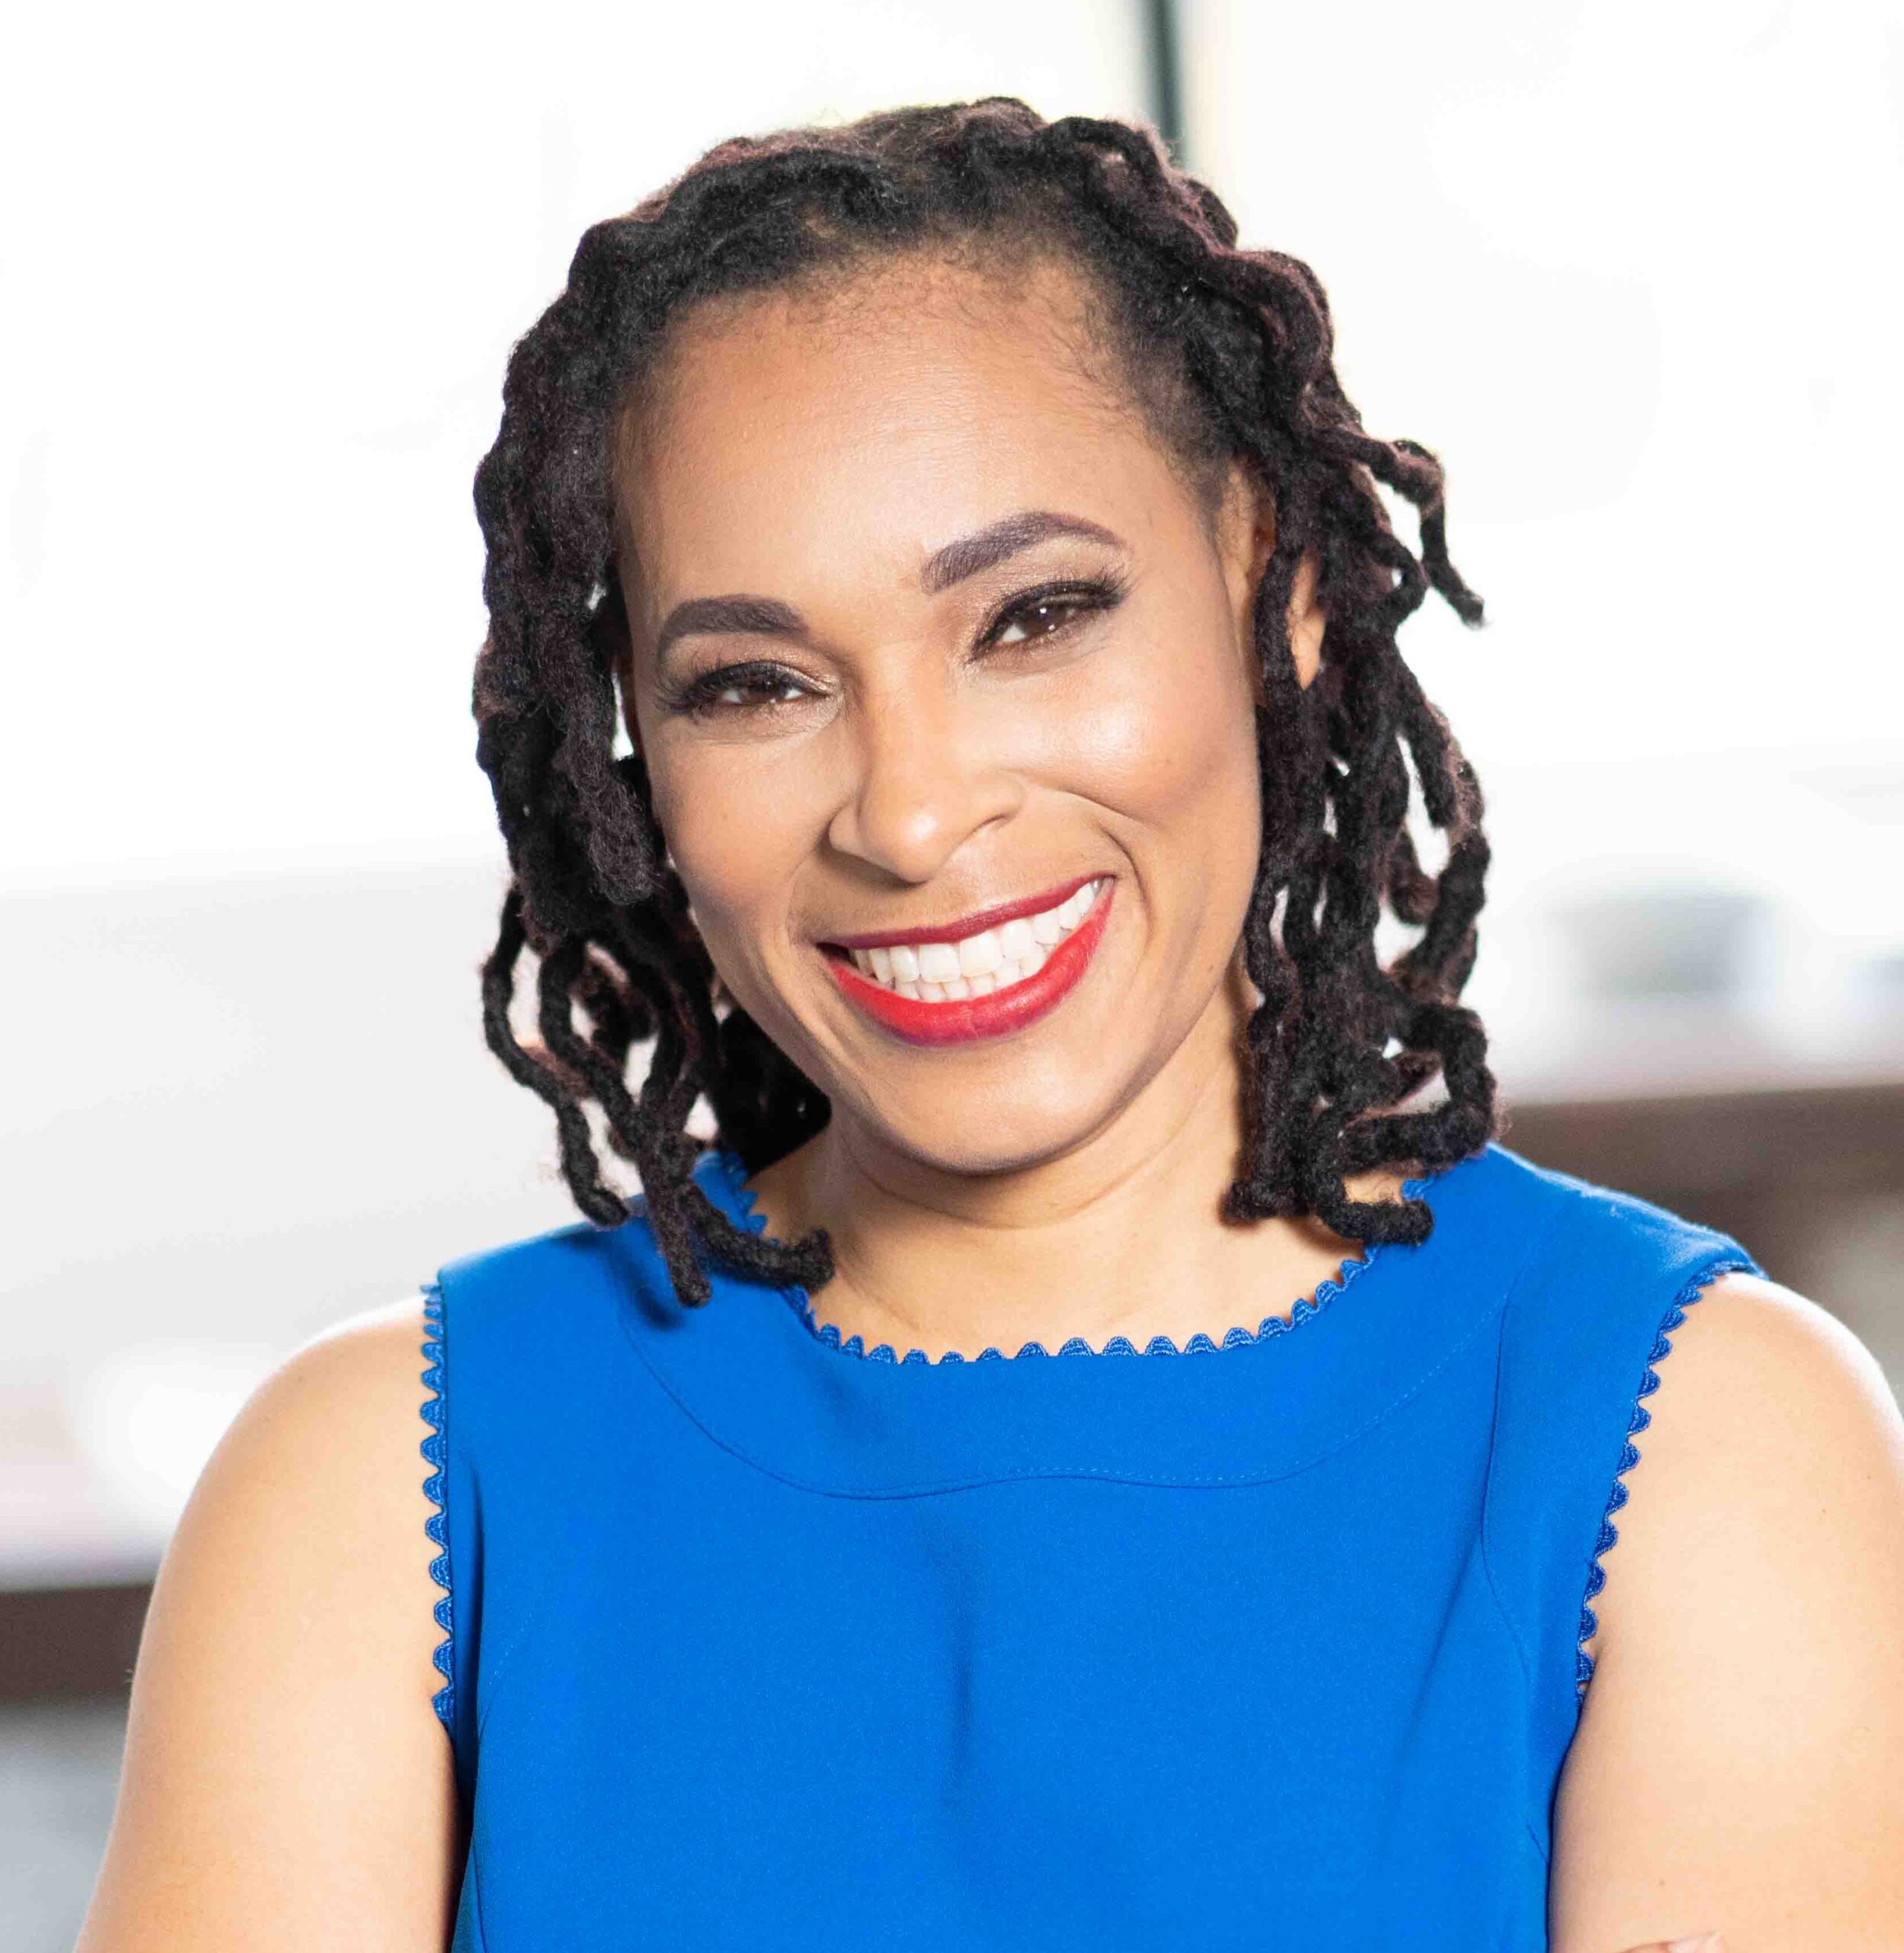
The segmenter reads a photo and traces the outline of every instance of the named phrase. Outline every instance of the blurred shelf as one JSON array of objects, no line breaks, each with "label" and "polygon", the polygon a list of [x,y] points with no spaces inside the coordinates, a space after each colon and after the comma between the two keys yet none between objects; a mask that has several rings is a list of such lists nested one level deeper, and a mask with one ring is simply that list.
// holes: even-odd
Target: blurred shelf
[{"label": "blurred shelf", "polygon": [[0,1591],[0,1701],[106,1695],[127,1690],[151,1588],[149,1581],[141,1581]]},{"label": "blurred shelf", "polygon": [[1890,1080],[1751,1086],[1716,1091],[1654,1092],[1642,1096],[1543,1100],[1537,1096],[1504,1094],[1507,1120],[1503,1142],[1540,1164],[1674,1205],[1697,1194],[1778,1195],[1827,1189],[1835,1194],[1895,1191],[1904,1199],[1904,1075]]}]

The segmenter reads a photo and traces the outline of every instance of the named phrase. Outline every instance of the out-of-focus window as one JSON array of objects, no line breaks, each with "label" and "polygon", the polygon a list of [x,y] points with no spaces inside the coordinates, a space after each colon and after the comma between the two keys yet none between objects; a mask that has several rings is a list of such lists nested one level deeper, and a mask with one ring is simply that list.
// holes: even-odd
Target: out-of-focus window
[{"label": "out-of-focus window", "polygon": [[473,973],[494,927],[500,850],[468,708],[470,665],[484,625],[471,476],[494,433],[509,346],[556,294],[584,226],[628,208],[723,137],[915,101],[1018,93],[1047,114],[1146,111],[1142,10],[1124,4],[732,0],[717,8],[600,3],[262,8],[201,1],[180,7],[39,8],[9,25],[0,111],[0,242],[8,383],[0,391],[1,918],[9,1063],[0,1121],[7,1251],[0,1272],[0,1587],[146,1569],[211,1445],[262,1371],[300,1339],[355,1308],[397,1296],[454,1253],[573,1219],[544,1122],[483,1051]]},{"label": "out-of-focus window", "polygon": [[1606,0],[1531,8],[1491,0],[1448,12],[1367,3],[1292,8],[1185,0],[1185,47],[1195,160],[1225,191],[1249,236],[1308,259],[1335,299],[1344,378],[1375,432],[1416,435],[1449,462],[1457,559],[1490,600],[1495,630],[1474,639],[1438,604],[1410,629],[1471,745],[1493,760],[1552,763],[1805,745],[1828,753],[1904,737],[1903,627],[1885,594],[1904,520],[1904,479],[1891,443],[1904,418],[1904,27],[1895,8],[1857,0]]},{"label": "out-of-focus window", "polygon": [[1472,993],[1495,1025],[1504,1067],[1522,1087],[1577,1091],[1904,1069],[1904,626],[1890,594],[1903,524],[1904,21],[1877,0],[1611,0],[1536,7],[1257,6],[1246,0],[1183,0],[1184,73],[1193,163],[1221,187],[1250,238],[1307,259],[1332,294],[1341,372],[1372,432],[1423,440],[1449,467],[1451,553],[1488,606],[1490,626],[1471,634],[1433,597],[1403,634],[1431,694],[1448,712],[1491,792],[1497,857],[1484,948]]},{"label": "out-of-focus window", "polygon": [[263,8],[201,1],[179,8],[36,8],[11,27],[0,150],[9,384],[0,394],[0,442],[11,488],[11,547],[0,560],[0,634],[10,648],[0,741],[0,819],[10,882],[143,864],[159,872],[302,854],[314,861],[491,851],[494,826],[462,697],[484,618],[469,478],[494,433],[509,345],[556,294],[584,225],[628,208],[723,137],[912,101],[1017,92],[1045,112],[1144,112],[1143,46],[1136,6],[1079,0],[1030,8],[986,0],[952,7],[855,0],[815,7],[734,0],[715,9],[556,0],[548,4]]}]

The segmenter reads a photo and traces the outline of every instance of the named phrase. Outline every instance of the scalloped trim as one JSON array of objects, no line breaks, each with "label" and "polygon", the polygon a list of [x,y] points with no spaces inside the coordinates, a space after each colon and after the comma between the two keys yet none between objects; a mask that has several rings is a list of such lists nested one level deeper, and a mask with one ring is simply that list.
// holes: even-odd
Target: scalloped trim
[{"label": "scalloped trim", "polygon": [[[838,1325],[818,1324],[807,1289],[796,1285],[780,1290],[810,1334],[822,1344],[843,1355],[867,1361],[941,1365],[990,1360],[1018,1360],[1033,1356],[1187,1356],[1214,1353],[1259,1343],[1290,1332],[1318,1314],[1375,1262],[1388,1244],[1366,1244],[1361,1260],[1344,1262],[1337,1276],[1320,1282],[1313,1296],[1298,1298],[1287,1321],[1274,1314],[1266,1317],[1255,1331],[1239,1325],[1227,1331],[1220,1343],[1200,1331],[1179,1348],[1169,1337],[1159,1334],[1140,1348],[1122,1334],[1112,1337],[1100,1351],[1081,1337],[1072,1337],[1054,1353],[1035,1340],[1024,1343],[1012,1357],[992,1345],[969,1359],[961,1351],[947,1350],[937,1360],[915,1346],[901,1356],[889,1342],[867,1348],[859,1333],[842,1340]],[[742,1223],[755,1234],[764,1234],[765,1221],[745,1182],[745,1165],[730,1150],[716,1148],[718,1168],[737,1202]],[[1418,1199],[1428,1192],[1430,1181],[1411,1179],[1404,1184],[1404,1197]]]},{"label": "scalloped trim", "polygon": [[1713,1282],[1730,1273],[1759,1273],[1758,1266],[1748,1257],[1733,1256],[1713,1262],[1690,1278],[1668,1309],[1655,1337],[1635,1398],[1627,1433],[1592,1556],[1577,1635],[1575,1688],[1577,1708],[1582,1707],[1597,1662],[1584,1646],[1598,1631],[1597,1618],[1591,1604],[1606,1584],[1601,1557],[1619,1539],[1612,1517],[1628,1501],[1626,1475],[1642,1456],[1631,1440],[1652,1421],[1643,1401],[1658,1389],[1660,1381],[1655,1366],[1671,1353],[1671,1335],[1684,1324],[1686,1311],[1696,1304]]},{"label": "scalloped trim", "polygon": [[436,1509],[425,1522],[427,1536],[439,1549],[429,1568],[430,1576],[445,1591],[433,1608],[433,1617],[444,1634],[433,1652],[433,1664],[445,1680],[433,1698],[433,1707],[446,1729],[454,1733],[454,1691],[452,1603],[446,1520],[445,1474],[447,1408],[444,1350],[443,1301],[440,1285],[432,1282],[423,1287],[426,1333],[421,1350],[426,1365],[420,1380],[433,1394],[420,1406],[423,1420],[432,1427],[420,1443],[421,1456],[433,1467],[423,1488]]}]

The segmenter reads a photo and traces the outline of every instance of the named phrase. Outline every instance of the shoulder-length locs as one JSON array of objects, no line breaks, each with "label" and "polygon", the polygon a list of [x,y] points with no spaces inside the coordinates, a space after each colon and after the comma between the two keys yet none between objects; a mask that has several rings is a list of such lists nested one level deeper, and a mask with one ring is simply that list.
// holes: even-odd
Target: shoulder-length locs
[{"label": "shoulder-length locs", "polygon": [[[1248,1024],[1246,1156],[1224,1199],[1228,1218],[1314,1215],[1348,1239],[1419,1241],[1432,1224],[1426,1203],[1355,1202],[1346,1179],[1389,1162],[1440,1168],[1481,1148],[1495,1131],[1494,1088],[1480,1020],[1458,1000],[1473,962],[1488,854],[1474,773],[1396,648],[1396,630],[1433,587],[1471,626],[1483,613],[1446,555],[1442,468],[1423,446],[1369,436],[1336,376],[1327,298],[1307,265],[1273,250],[1242,249],[1231,215],[1208,188],[1176,168],[1150,130],[1110,119],[1046,119],[1002,97],[725,142],[636,209],[584,234],[563,291],[513,351],[500,430],[475,478],[490,626],[474,676],[479,761],[490,779],[512,873],[497,941],[481,974],[490,1047],[555,1113],[565,1178],[584,1215],[605,1226],[626,1219],[629,1204],[603,1179],[587,1110],[597,1106],[613,1148],[633,1163],[677,1294],[697,1305],[711,1292],[702,1256],[777,1283],[822,1286],[833,1271],[825,1231],[785,1243],[737,1228],[693,1183],[690,1115],[704,1095],[722,1142],[757,1170],[825,1124],[828,1101],[719,989],[657,823],[639,755],[616,753],[616,675],[627,633],[615,560],[614,445],[621,412],[668,325],[702,298],[774,286],[897,251],[1033,247],[1063,253],[1090,278],[1123,365],[1160,437],[1198,471],[1240,457],[1272,488],[1278,520],[1254,617],[1265,699],[1256,711],[1264,827],[1243,950],[1262,1001]],[[1298,682],[1286,622],[1298,565],[1314,549],[1327,627],[1322,671],[1307,690]],[[536,957],[540,1043],[525,1044],[510,1024],[516,970],[526,948]],[[1446,848],[1438,873],[1423,866],[1408,825],[1415,797]],[[1378,482],[1417,510],[1420,555],[1393,532]],[[1381,923],[1407,925],[1408,944],[1384,963],[1376,937]],[[638,1089],[627,1082],[631,1048],[654,1045]],[[1432,1106],[1400,1109],[1439,1075],[1446,1092]]]}]

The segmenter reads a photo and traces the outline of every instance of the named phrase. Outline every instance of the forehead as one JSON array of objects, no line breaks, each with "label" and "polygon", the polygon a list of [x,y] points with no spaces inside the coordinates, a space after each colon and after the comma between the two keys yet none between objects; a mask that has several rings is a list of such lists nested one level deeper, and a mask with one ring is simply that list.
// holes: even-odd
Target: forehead
[{"label": "forehead", "polygon": [[976,269],[927,259],[888,262],[832,285],[725,298],[698,307],[674,333],[623,426],[619,459],[623,532],[651,600],[712,589],[784,590],[791,571],[828,563],[904,581],[938,543],[1025,507],[1057,507],[1088,516],[1130,539],[1156,518],[1155,497],[1185,494],[1126,386],[1095,315],[1092,295],[1068,267],[1037,258]]}]

